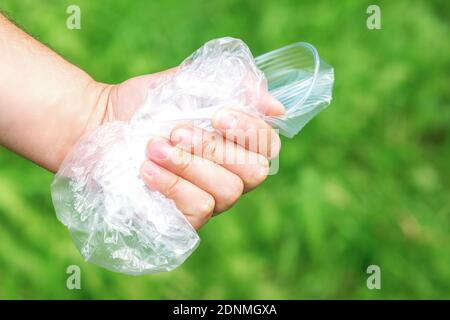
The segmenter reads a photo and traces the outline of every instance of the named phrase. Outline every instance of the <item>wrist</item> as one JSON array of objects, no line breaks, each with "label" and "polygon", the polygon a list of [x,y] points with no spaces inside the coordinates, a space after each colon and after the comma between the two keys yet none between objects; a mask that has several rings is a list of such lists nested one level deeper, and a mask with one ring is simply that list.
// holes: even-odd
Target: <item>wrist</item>
[{"label": "wrist", "polygon": [[67,126],[66,129],[61,128],[63,132],[68,132],[60,135],[59,141],[54,145],[58,146],[54,150],[55,154],[53,163],[45,166],[55,173],[64,159],[73,147],[81,137],[93,131],[103,123],[109,109],[110,93],[113,87],[113,85],[98,82],[89,77],[88,81],[77,89],[73,90],[71,94],[65,96],[64,100],[57,103],[70,111],[74,118],[66,117],[67,121],[63,126]]},{"label": "wrist", "polygon": [[86,93],[84,96],[86,97],[85,106],[87,106],[87,118],[85,122],[85,126],[79,135],[78,139],[82,136],[94,130],[106,122],[107,122],[110,117],[109,115],[112,109],[111,102],[111,93],[115,85],[108,84],[99,82],[93,80],[86,86]]}]

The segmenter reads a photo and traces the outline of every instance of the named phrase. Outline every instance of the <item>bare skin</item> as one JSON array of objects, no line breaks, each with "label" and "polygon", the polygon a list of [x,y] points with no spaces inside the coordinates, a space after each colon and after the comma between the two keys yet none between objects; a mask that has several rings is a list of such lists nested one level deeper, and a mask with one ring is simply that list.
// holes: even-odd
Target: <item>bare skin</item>
[{"label": "bare skin", "polygon": [[[28,35],[0,15],[0,144],[55,173],[71,146],[82,136],[108,121],[129,119],[145,98],[147,90],[162,76],[175,72],[175,69],[132,78],[120,84],[106,84],[95,81],[86,73]],[[168,139],[156,138],[150,140],[147,149],[148,158],[142,165],[141,176],[149,188],[159,191],[173,200],[196,230],[206,223],[213,214],[226,211],[239,199],[242,194],[255,188],[268,176],[268,159],[277,155],[280,149],[280,140],[276,132],[263,121],[229,108],[220,110],[211,121],[216,132],[208,132],[188,125],[175,128]],[[266,92],[258,107],[268,115],[281,115],[284,111],[283,106]],[[220,156],[231,151],[236,155],[251,155],[257,157],[257,163],[238,164],[218,161]],[[249,144],[245,138],[239,139],[243,134],[260,130],[267,132],[254,144]],[[178,161],[182,157],[188,161]]]}]

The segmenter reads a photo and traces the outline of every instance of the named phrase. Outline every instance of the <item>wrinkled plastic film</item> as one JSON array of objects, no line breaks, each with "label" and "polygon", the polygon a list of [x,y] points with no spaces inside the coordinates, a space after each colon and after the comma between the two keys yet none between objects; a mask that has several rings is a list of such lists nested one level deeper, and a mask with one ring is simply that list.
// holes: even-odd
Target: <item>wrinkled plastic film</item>
[{"label": "wrinkled plastic film", "polygon": [[[181,64],[176,73],[163,79],[149,91],[145,101],[128,122],[116,121],[105,124],[79,140],[64,160],[52,184],[52,197],[58,219],[68,228],[77,247],[86,260],[113,271],[131,274],[140,274],[171,270],[183,263],[198,245],[200,240],[196,232],[171,200],[145,186],[138,174],[145,157],[146,144],[151,136],[168,136],[172,129],[181,122],[188,122],[211,131],[211,117],[219,108],[238,105],[241,111],[261,117],[288,137],[294,136],[312,118],[330,103],[333,80],[333,69],[320,59],[315,48],[305,43],[297,43],[268,53],[254,59],[248,47],[239,39],[223,38],[207,42]],[[267,89],[286,107],[286,114],[281,117],[265,117],[257,108],[259,99]]]}]

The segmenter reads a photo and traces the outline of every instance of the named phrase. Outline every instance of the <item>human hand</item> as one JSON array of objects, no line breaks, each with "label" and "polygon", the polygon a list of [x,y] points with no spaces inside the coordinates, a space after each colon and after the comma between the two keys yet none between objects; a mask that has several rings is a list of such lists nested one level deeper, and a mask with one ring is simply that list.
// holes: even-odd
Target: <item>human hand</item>
[{"label": "human hand", "polygon": [[[172,131],[169,139],[154,138],[149,141],[147,148],[148,159],[141,166],[141,176],[148,187],[163,194],[174,201],[177,207],[187,218],[194,228],[199,229],[213,215],[227,210],[239,199],[242,194],[253,189],[266,179],[269,169],[269,160],[277,155],[281,146],[278,134],[262,120],[232,109],[221,109],[212,118],[212,127],[216,129],[214,133],[187,124],[178,126]],[[159,82],[163,78],[177,70],[171,69],[164,72],[132,78],[118,85],[110,86],[106,111],[103,123],[114,120],[127,121],[146,98],[147,90]],[[263,110],[266,115],[275,116],[283,114],[284,107],[266,91],[257,108]]]},{"label": "human hand", "polygon": [[[176,71],[172,69],[159,73],[133,78],[118,85],[110,85],[97,82],[82,70],[71,64],[15,26],[0,14],[0,37],[8,50],[0,50],[1,73],[0,80],[4,85],[0,87],[0,144],[55,173],[70,150],[82,136],[91,132],[104,123],[115,120],[128,121],[145,99],[148,91],[164,77]],[[264,121],[233,110],[221,110],[213,119],[212,124],[216,131],[212,133],[191,127],[178,127],[172,133],[169,140],[152,139],[148,146],[148,160],[143,164],[141,172],[142,178],[151,189],[157,190],[173,200],[195,228],[201,227],[214,212],[219,213],[231,207],[243,193],[257,186],[265,179],[268,169],[268,159],[279,153],[280,143],[278,135]],[[280,103],[266,93],[260,102],[259,109],[264,110],[266,115],[280,115],[285,111]],[[241,162],[239,158],[253,160]]]}]

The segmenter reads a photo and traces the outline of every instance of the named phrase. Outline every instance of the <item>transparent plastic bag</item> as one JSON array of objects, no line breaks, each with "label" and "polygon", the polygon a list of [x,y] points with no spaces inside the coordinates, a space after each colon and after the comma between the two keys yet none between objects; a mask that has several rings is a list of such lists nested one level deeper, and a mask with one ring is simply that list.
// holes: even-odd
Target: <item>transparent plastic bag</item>
[{"label": "transparent plastic bag", "polygon": [[[313,117],[330,103],[333,80],[333,69],[320,59],[314,47],[305,43],[297,43],[268,53],[254,59],[248,48],[242,41],[232,38],[221,38],[208,42],[183,62],[175,74],[167,77],[150,90],[145,101],[128,122],[116,121],[107,123],[80,139],[65,158],[55,177],[51,187],[53,201],[58,219],[68,228],[77,247],[86,260],[113,271],[130,274],[141,274],[171,270],[183,263],[199,244],[199,238],[196,232],[171,200],[145,186],[139,175],[139,170],[145,158],[146,144],[151,136],[167,136],[178,123],[188,121],[207,130],[211,130],[211,117],[220,108],[228,106],[240,106],[240,110],[262,118],[288,137],[294,136]],[[286,107],[286,113],[281,117],[265,117],[256,107],[259,99],[266,89]]]}]

